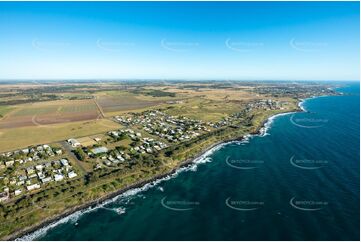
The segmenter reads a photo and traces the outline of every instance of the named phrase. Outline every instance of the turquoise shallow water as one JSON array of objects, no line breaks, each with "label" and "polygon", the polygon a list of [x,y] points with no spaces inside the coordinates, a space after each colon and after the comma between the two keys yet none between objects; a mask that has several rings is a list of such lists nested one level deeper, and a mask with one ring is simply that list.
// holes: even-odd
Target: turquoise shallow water
[{"label": "turquoise shallow water", "polygon": [[360,223],[359,218],[359,165],[360,153],[359,106],[360,94],[359,83],[351,83],[339,90],[350,94],[344,96],[324,97],[307,100],[302,106],[310,113],[298,113],[277,117],[264,137],[252,137],[248,142],[227,144],[210,155],[204,163],[180,173],[175,177],[134,195],[119,198],[104,206],[62,222],[50,229],[33,234],[30,238],[37,240],[358,240]]}]

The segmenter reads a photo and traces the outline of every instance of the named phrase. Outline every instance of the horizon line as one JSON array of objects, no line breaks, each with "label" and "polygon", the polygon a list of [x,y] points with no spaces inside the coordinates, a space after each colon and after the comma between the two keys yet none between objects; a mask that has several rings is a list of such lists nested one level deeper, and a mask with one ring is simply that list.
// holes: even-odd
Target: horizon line
[{"label": "horizon line", "polygon": [[167,79],[163,78],[112,78],[74,78],[76,79],[67,78],[61,79],[63,78],[55,79],[51,78],[47,79],[41,78],[40,79],[36,78],[32,79],[28,78],[18,78],[16,79],[0,79],[0,82],[10,81],[104,81],[108,82],[113,81],[294,81],[298,82],[305,81],[336,81],[334,82],[343,81],[356,82],[360,82],[360,80],[354,79],[226,79],[190,79],[183,79],[171,78]]}]

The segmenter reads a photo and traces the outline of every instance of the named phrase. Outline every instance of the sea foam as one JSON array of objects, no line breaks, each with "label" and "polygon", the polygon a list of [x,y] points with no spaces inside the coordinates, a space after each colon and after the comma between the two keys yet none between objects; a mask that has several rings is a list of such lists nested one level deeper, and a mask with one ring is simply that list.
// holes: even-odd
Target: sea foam
[{"label": "sea foam", "polygon": [[[119,201],[127,203],[136,195],[140,193],[148,190],[158,185],[163,182],[177,177],[180,173],[188,171],[196,171],[198,166],[198,165],[213,161],[209,156],[226,145],[228,143],[223,143],[213,147],[195,159],[194,159],[192,163],[184,167],[179,168],[175,172],[164,177],[148,183],[138,188],[134,188],[112,198],[106,200],[94,206],[91,206],[85,209],[77,211],[72,214],[60,219],[33,232],[16,239],[18,241],[24,241],[35,240],[43,236],[50,230],[61,224],[70,223],[76,223],[82,215],[92,212],[96,210],[104,208],[108,210],[118,211],[118,208],[115,209],[107,208],[105,206],[112,203]],[[117,214],[123,214],[126,212],[124,208],[120,208],[122,212]]]},{"label": "sea foam", "polygon": [[[194,159],[192,163],[184,167],[179,168],[172,174],[168,175],[164,177],[148,183],[138,188],[134,188],[127,191],[110,199],[108,199],[98,204],[76,212],[44,227],[15,240],[34,240],[44,235],[51,229],[61,224],[68,223],[76,223],[79,218],[83,215],[89,213],[98,209],[105,208],[104,206],[111,203],[122,200],[122,202],[129,202],[134,196],[151,188],[155,187],[164,181],[166,181],[177,177],[180,173],[188,171],[197,171],[197,167],[201,164],[213,161],[210,156],[215,152],[219,150],[225,146],[233,143],[239,145],[249,143],[249,140],[254,136],[258,136],[263,137],[269,135],[268,130],[270,129],[273,122],[275,118],[293,113],[294,112],[285,113],[277,114],[268,118],[264,125],[260,130],[259,134],[255,135],[245,135],[241,141],[232,141],[219,144],[208,150],[198,157]],[[305,100],[301,100],[299,106],[304,112],[303,103]],[[124,208],[120,214],[124,214],[126,212]]]}]

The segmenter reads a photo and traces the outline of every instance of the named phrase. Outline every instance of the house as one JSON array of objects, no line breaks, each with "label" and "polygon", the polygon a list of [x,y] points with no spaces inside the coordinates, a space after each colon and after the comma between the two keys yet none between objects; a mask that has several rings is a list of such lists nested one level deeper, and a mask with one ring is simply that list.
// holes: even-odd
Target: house
[{"label": "house", "polygon": [[33,190],[41,188],[40,187],[40,185],[38,184],[33,184],[28,186],[27,187],[28,192],[29,191]]},{"label": "house", "polygon": [[19,181],[24,181],[28,178],[24,175],[19,175],[18,177]]},{"label": "house", "polygon": [[69,163],[67,159],[61,159],[60,161],[63,166],[69,166]]},{"label": "house", "polygon": [[38,176],[37,175],[36,173],[31,173],[33,174],[28,175],[29,180],[30,178],[34,178]]},{"label": "house", "polygon": [[7,157],[13,156],[12,155],[13,153],[12,152],[8,152],[4,155]]},{"label": "house", "polygon": [[41,180],[43,184],[44,184],[49,182],[53,180],[52,179],[51,177],[46,177],[42,179]]},{"label": "house", "polygon": [[75,139],[68,139],[67,142],[73,147],[80,147],[81,145],[82,144]]},{"label": "house", "polygon": [[110,133],[109,131],[110,136],[117,137],[119,137],[119,133],[115,131],[111,131]]},{"label": "house", "polygon": [[18,189],[14,191],[14,195],[17,196],[21,194],[22,192],[22,190],[20,189]]},{"label": "house", "polygon": [[29,149],[25,149],[21,150],[23,154],[28,154],[29,153]]},{"label": "house", "polygon": [[68,173],[68,176],[70,179],[75,177],[78,175],[73,171],[72,171]]},{"label": "house", "polygon": [[0,194],[0,202],[3,202],[9,199],[9,193],[7,192],[3,192],[1,193]]},{"label": "house", "polygon": [[95,148],[91,150],[92,153],[96,155],[97,154],[105,153],[109,151],[108,150],[106,147],[97,147],[99,148]]},{"label": "house", "polygon": [[28,175],[35,173],[35,171],[33,167],[29,167],[25,169],[27,170],[26,171]]},{"label": "house", "polygon": [[41,179],[41,180],[45,178],[45,175],[41,172],[39,172],[38,175],[39,179]]},{"label": "house", "polygon": [[31,162],[33,159],[31,157],[27,157],[26,159],[25,157],[25,162]]},{"label": "house", "polygon": [[35,167],[38,171],[42,171],[44,167],[44,166],[40,164],[41,165],[36,165]]},{"label": "house", "polygon": [[62,150],[61,149],[57,149],[56,151],[55,149],[55,153],[58,155],[61,155],[62,154]]},{"label": "house", "polygon": [[7,167],[12,166],[14,165],[15,161],[13,160],[9,160],[11,161],[6,161],[5,164]]},{"label": "house", "polygon": [[62,181],[64,178],[64,176],[60,174],[55,174],[54,176],[54,180],[57,181]]},{"label": "house", "polygon": [[121,161],[122,161],[126,160],[120,155],[117,155],[117,159]]},{"label": "house", "polygon": [[9,185],[13,185],[16,184],[16,179],[17,178],[13,177],[11,178],[9,183],[11,184]]},{"label": "house", "polygon": [[50,150],[47,150],[47,154],[52,157],[56,155]]}]

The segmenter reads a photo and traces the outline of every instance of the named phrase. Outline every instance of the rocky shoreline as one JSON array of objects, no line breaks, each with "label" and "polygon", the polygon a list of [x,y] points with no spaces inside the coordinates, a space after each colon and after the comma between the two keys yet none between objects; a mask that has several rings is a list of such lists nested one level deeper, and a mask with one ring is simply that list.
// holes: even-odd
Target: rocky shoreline
[{"label": "rocky shoreline", "polygon": [[153,178],[138,182],[131,185],[108,194],[102,197],[84,204],[74,207],[70,209],[66,210],[60,214],[47,218],[49,219],[44,220],[39,223],[29,227],[20,230],[10,235],[1,238],[1,240],[15,240],[33,232],[40,229],[50,225],[76,212],[86,209],[90,207],[95,206],[107,200],[111,199],[124,193],[132,189],[139,188],[145,185],[174,174],[178,169],[194,164],[194,161],[202,157],[205,153],[214,148],[222,144],[225,144],[231,142],[244,140],[247,136],[252,135],[257,135],[261,134],[267,128],[266,124],[273,119],[272,118],[283,114],[283,115],[294,112],[299,112],[304,110],[298,109],[290,112],[290,111],[273,115],[264,120],[261,125],[257,128],[255,132],[251,132],[249,135],[245,135],[240,137],[226,140],[219,141],[204,149],[197,155],[182,162],[176,167],[169,172],[155,176]]}]

